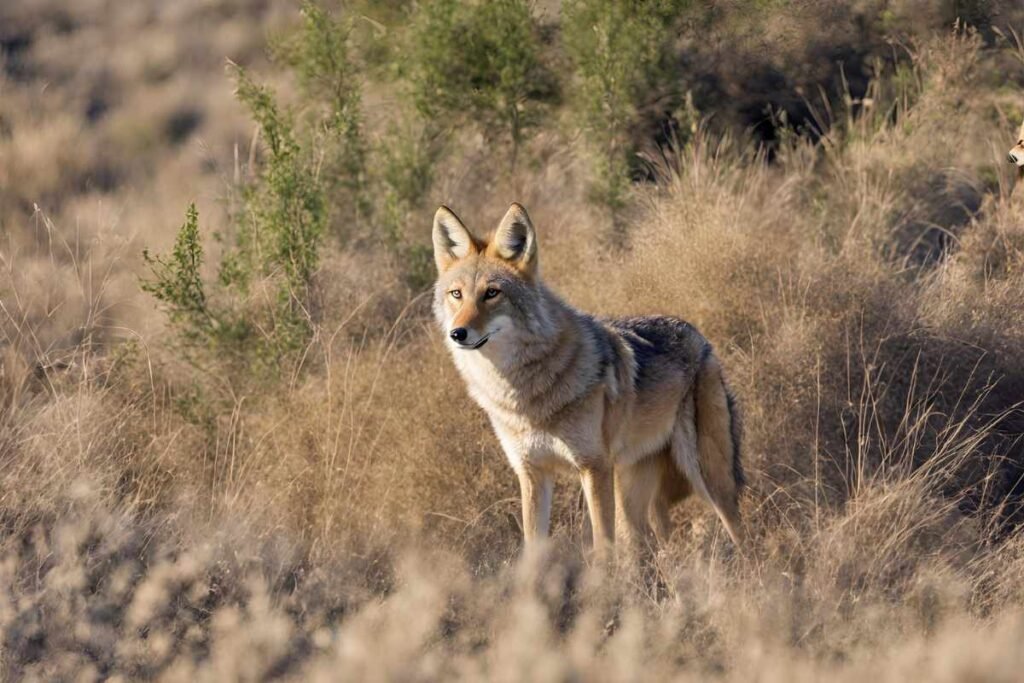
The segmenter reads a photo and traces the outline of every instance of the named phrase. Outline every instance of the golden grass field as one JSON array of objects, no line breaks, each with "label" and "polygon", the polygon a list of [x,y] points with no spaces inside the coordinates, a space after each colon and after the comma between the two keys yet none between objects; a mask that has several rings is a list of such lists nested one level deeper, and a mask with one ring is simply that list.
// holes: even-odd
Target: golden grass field
[{"label": "golden grass field", "polygon": [[[935,3],[855,3],[838,19],[798,2],[760,3],[755,14],[726,2],[722,29],[691,50],[693,69],[719,58],[727,70],[766,50],[777,69],[814,84],[840,68],[819,49],[834,36],[851,34],[855,13],[878,5],[915,24],[899,50],[904,70],[873,82],[857,101],[813,99],[821,137],[784,136],[767,156],[729,110],[705,111],[688,145],[652,158],[654,181],[634,184],[623,219],[626,243],[608,239],[607,217],[586,198],[587,159],[566,120],[535,135],[513,172],[477,131],[465,130],[407,225],[405,239],[427,246],[433,210],[444,201],[478,232],[493,226],[513,199],[526,205],[538,230],[544,279],[578,307],[603,314],[671,313],[693,322],[716,345],[743,410],[749,488],[742,504],[752,538],[749,556],[739,557],[707,507],[688,502],[675,511],[676,533],[656,559],[665,595],[654,595],[629,572],[588,567],[578,483],[559,481],[549,552],[521,561],[518,488],[484,416],[466,395],[431,317],[428,292],[407,285],[395,255],[363,244],[326,244],[318,275],[324,311],[297,371],[271,387],[238,381],[239,359],[195,365],[185,361],[164,312],[141,288],[144,249],[167,250],[189,202],[195,200],[214,256],[238,175],[249,173],[254,128],[224,72],[226,58],[244,65],[288,97],[295,84],[265,57],[266,34],[296,21],[293,4],[268,0],[141,2],[14,0],[0,8],[0,459],[0,676],[5,680],[503,680],[1016,681],[1024,667],[1024,509],[1024,197],[1006,157],[1024,115],[1024,48],[1010,30],[1024,31],[1024,15],[1009,2],[996,14],[1001,32],[953,29]],[[401,95],[369,83],[363,99],[367,122],[388,117]],[[739,75],[720,90],[739,100],[747,94]]]}]

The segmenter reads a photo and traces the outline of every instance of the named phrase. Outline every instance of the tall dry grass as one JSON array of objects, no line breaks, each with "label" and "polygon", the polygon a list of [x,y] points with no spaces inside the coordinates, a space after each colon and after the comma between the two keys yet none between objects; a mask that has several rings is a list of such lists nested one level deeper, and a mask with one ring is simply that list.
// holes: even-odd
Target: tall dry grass
[{"label": "tall dry grass", "polygon": [[[602,215],[586,203],[585,170],[559,133],[542,132],[525,153],[536,162],[512,175],[489,164],[489,150],[467,134],[426,203],[449,202],[479,230],[492,224],[513,198],[526,204],[541,234],[542,273],[571,302],[600,313],[671,313],[692,320],[717,345],[744,408],[751,489],[743,504],[754,542],[746,558],[734,553],[714,517],[690,502],[674,513],[679,528],[657,559],[661,591],[585,564],[581,495],[568,479],[557,490],[554,535],[548,551],[520,560],[517,488],[483,414],[471,404],[439,341],[424,294],[408,291],[391,256],[354,249],[329,251],[320,273],[325,311],[297,373],[274,387],[239,380],[235,363],[186,363],[161,315],[137,288],[141,245],[166,246],[187,196],[198,191],[215,217],[236,142],[243,151],[251,138],[218,72],[221,47],[198,53],[181,69],[172,66],[193,45],[234,45],[244,53],[276,18],[271,4],[225,3],[219,15],[195,2],[160,17],[162,30],[129,11],[110,24],[49,4],[39,11],[68,12],[76,42],[132,34],[102,70],[124,96],[93,124],[56,112],[80,100],[84,78],[49,29],[34,33],[28,64],[58,80],[49,93],[19,71],[6,73],[0,111],[11,132],[0,137],[4,240],[0,250],[0,667],[9,679],[367,679],[632,680],[652,678],[750,680],[1015,680],[1022,664],[1024,545],[1019,538],[1024,388],[1024,206],[1001,159],[1024,105],[1020,92],[1005,92],[1006,54],[968,33],[938,34],[917,44],[905,80],[879,80],[863,100],[817,113],[821,138],[782,140],[770,164],[746,139],[707,130],[653,165],[657,183],[637,188],[623,246],[608,244]],[[132,114],[137,99],[168,113],[183,106],[184,82],[205,73],[206,113],[182,142],[154,124],[162,115]],[[106,163],[133,180],[96,188]],[[199,25],[210,32],[209,42],[181,36]]]}]

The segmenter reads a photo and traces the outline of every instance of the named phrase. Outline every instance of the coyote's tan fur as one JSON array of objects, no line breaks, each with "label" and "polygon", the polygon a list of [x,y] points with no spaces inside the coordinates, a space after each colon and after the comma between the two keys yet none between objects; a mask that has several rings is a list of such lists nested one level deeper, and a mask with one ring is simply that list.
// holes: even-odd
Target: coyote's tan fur
[{"label": "coyote's tan fur", "polygon": [[439,208],[434,220],[433,241],[439,275],[435,289],[435,310],[454,360],[472,396],[486,412],[521,485],[525,541],[548,535],[554,471],[567,467],[579,473],[587,502],[595,548],[603,553],[612,542],[617,512],[636,547],[650,549],[655,536],[663,539],[670,533],[668,508],[694,491],[711,504],[737,545],[742,537],[738,500],[743,483],[738,418],[719,363],[708,342],[689,324],[669,316],[601,320],[573,309],[544,285],[539,275],[537,234],[524,208],[513,203],[496,230],[487,239],[476,238],[447,207]]},{"label": "coyote's tan fur", "polygon": [[1016,184],[1014,188],[1014,193],[1022,193],[1024,190],[1019,189],[1024,183],[1024,124],[1023,122],[1019,130],[1016,143],[1010,150],[1008,154],[1009,161],[1017,166],[1018,171]]}]

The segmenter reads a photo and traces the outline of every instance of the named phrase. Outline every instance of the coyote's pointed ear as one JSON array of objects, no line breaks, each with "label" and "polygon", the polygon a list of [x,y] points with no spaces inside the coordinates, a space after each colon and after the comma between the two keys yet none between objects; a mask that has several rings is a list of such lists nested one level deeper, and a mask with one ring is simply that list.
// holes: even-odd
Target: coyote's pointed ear
[{"label": "coyote's pointed ear", "polygon": [[439,272],[447,270],[454,261],[464,258],[477,251],[477,247],[471,234],[458,217],[449,209],[445,206],[441,206],[437,211],[434,218],[432,235],[435,261]]},{"label": "coyote's pointed ear", "polygon": [[517,203],[513,203],[505,214],[494,235],[490,248],[495,255],[514,265],[517,269],[527,274],[531,274],[536,271],[538,262],[536,233],[525,208]]}]

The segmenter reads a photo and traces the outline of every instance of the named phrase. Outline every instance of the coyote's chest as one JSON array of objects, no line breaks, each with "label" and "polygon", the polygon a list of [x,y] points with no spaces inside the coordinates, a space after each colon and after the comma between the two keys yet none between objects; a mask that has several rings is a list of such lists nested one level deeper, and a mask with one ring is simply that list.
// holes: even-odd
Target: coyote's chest
[{"label": "coyote's chest", "polygon": [[455,353],[455,362],[472,398],[485,410],[511,464],[516,468],[523,463],[545,467],[565,465],[580,467],[590,459],[600,457],[606,449],[602,438],[603,394],[599,385],[593,385],[570,400],[552,404],[552,392],[539,396],[529,394],[509,380],[508,376],[480,355]]}]

